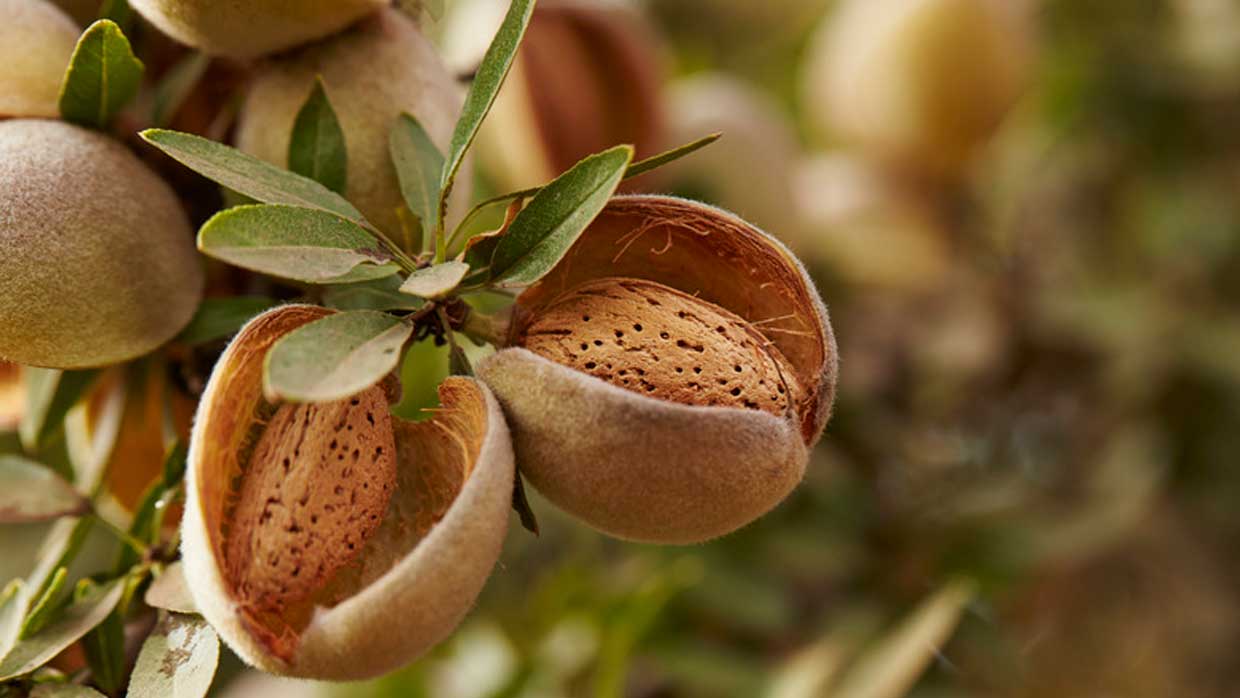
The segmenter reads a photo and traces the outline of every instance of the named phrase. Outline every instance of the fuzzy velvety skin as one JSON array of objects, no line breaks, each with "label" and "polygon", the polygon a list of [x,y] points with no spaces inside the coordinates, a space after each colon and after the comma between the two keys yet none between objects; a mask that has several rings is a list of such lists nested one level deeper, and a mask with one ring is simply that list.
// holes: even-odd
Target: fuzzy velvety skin
[{"label": "fuzzy velvety skin", "polygon": [[[258,69],[239,118],[236,143],[240,150],[282,167],[287,166],[288,149],[296,116],[313,88],[316,76],[321,76],[345,136],[348,160],[345,196],[372,222],[388,233],[399,235],[402,227],[395,211],[403,202],[389,152],[389,134],[401,112],[413,113],[442,152],[446,150],[462,100],[461,90],[443,64],[431,42],[423,36],[411,20],[396,10],[386,10],[340,35],[262,64]],[[458,176],[454,203],[465,203],[470,187],[467,171]]]},{"label": "fuzzy velvety skin", "polygon": [[504,404],[522,473],[550,500],[592,526],[617,537],[648,542],[687,544],[708,540],[742,527],[778,504],[801,481],[810,447],[820,436],[829,416],[835,390],[836,350],[825,308],[804,270],[781,244],[730,214],[702,204],[667,197],[623,196],[614,198],[553,271],[517,299],[514,333],[533,323],[567,291],[593,279],[611,276],[638,278],[663,284],[732,312],[761,332],[784,356],[799,388],[792,414],[776,416],[756,409],[678,404],[624,389],[521,348],[507,348],[479,363],[477,372]]},{"label": "fuzzy velvety skin", "polygon": [[284,50],[333,34],[387,4],[384,0],[131,0],[132,6],[156,27],[176,40],[209,54],[240,59],[248,59]]},{"label": "fuzzy velvety skin", "polygon": [[260,627],[244,606],[226,573],[223,553],[228,543],[225,522],[236,478],[244,473],[253,445],[252,425],[264,409],[261,384],[262,360],[272,344],[290,331],[331,312],[313,306],[285,306],[260,315],[243,328],[218,362],[200,405],[190,445],[182,550],[187,582],[194,602],[228,645],[248,663],[272,673],[303,678],[353,680],[377,676],[403,666],[446,637],[467,613],[497,560],[507,528],[515,468],[510,438],[500,407],[487,388],[473,379],[449,378],[440,388],[442,408],[433,421],[413,423],[391,418],[397,451],[397,480],[384,521],[370,537],[358,559],[310,604],[294,609],[280,622]]},{"label": "fuzzy velvety skin", "polygon": [[81,30],[64,12],[46,0],[0,0],[0,117],[58,117],[58,98],[60,86]]},{"label": "fuzzy velvety skin", "polygon": [[173,191],[121,144],[98,133],[57,121],[12,120],[0,122],[0,250],[0,298],[0,358],[24,364],[57,368],[83,368],[116,363],[143,355],[172,338],[193,317],[205,283],[201,264],[193,246],[193,231]]}]

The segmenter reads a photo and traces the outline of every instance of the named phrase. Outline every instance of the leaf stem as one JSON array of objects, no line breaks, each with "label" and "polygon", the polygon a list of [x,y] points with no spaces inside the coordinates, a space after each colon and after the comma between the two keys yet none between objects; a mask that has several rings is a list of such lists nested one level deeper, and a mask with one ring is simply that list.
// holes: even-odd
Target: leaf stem
[{"label": "leaf stem", "polygon": [[494,315],[485,313],[471,308],[458,330],[472,339],[490,344],[500,349],[507,345],[508,333],[510,325],[510,311],[504,311]]},{"label": "leaf stem", "polygon": [[93,515],[97,521],[103,525],[103,528],[109,532],[121,542],[129,547],[136,553],[144,558],[149,552],[150,547],[135,538],[127,532],[121,529],[96,511]]}]

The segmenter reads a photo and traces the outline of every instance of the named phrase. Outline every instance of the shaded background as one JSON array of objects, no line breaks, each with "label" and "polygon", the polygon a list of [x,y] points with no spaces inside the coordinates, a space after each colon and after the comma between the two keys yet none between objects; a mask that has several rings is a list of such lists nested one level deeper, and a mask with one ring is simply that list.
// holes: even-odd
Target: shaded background
[{"label": "shaded background", "polygon": [[[841,383],[836,412],[802,486],[776,511],[732,536],[700,547],[664,548],[613,541],[578,525],[531,492],[544,531],[537,540],[515,524],[499,566],[474,612],[454,638],[408,669],[373,683],[332,687],[249,675],[227,659],[213,695],[506,697],[855,696],[1230,696],[1237,687],[1240,513],[1240,55],[1240,6],[1233,0],[674,0],[569,3],[544,0],[522,55],[523,71],[507,88],[533,110],[533,132],[498,111],[479,146],[479,194],[540,182],[541,173],[618,142],[636,142],[643,155],[720,130],[721,142],[635,187],[681,193],[731,208],[782,239],[804,258],[829,306],[840,347]],[[468,77],[505,3],[497,0],[447,0],[443,16],[426,24],[454,69]]]},{"label": "shaded background", "polygon": [[[830,308],[840,345],[842,382],[837,411],[802,486],[778,510],[729,538],[686,550],[624,544],[594,534],[533,497],[544,531],[540,540],[516,529],[477,609],[453,641],[406,671],[376,683],[324,692],[344,696],[897,696],[1234,696],[1240,561],[1234,553],[1240,521],[1240,180],[1240,8],[1228,0],[1048,0],[1026,5],[946,0],[942,24],[896,46],[870,46],[858,10],[823,0],[654,0],[638,5],[632,30],[657,76],[652,107],[616,106],[640,70],[598,47],[542,46],[561,59],[587,49],[604,78],[566,76],[547,60],[527,89],[576,93],[562,123],[597,124],[605,114],[618,141],[647,119],[659,122],[648,150],[722,130],[723,140],[647,188],[681,192],[732,208],[786,241],[806,259]],[[928,133],[900,145],[870,142],[855,121],[900,120],[849,89],[905,91],[887,102],[930,111]],[[459,1],[435,27],[450,59],[467,68],[477,20],[461,21]],[[854,60],[858,87],[831,87],[832,61]],[[1007,16],[1002,27],[974,23],[980,4]],[[530,42],[556,40],[536,22]],[[482,177],[502,180],[505,173],[484,163]],[[872,5],[918,5],[910,0],[867,0]]]}]

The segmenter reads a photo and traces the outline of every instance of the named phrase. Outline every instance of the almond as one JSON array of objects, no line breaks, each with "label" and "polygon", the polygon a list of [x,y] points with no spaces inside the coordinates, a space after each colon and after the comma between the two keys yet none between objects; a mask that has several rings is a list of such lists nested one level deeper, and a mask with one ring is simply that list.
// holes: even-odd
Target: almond
[{"label": "almond", "polygon": [[232,512],[225,547],[225,569],[240,601],[260,612],[282,614],[292,605],[315,598],[344,566],[352,565],[385,516],[396,479],[395,448],[391,420],[382,388],[374,387],[350,399],[324,404],[281,405],[267,424],[249,462]]},{"label": "almond", "polygon": [[767,513],[795,487],[804,474],[810,447],[819,438],[829,416],[835,388],[836,360],[834,341],[824,306],[803,268],[782,244],[732,214],[695,202],[659,196],[617,196],[607,206],[548,274],[518,297],[511,315],[507,347],[477,364],[477,372],[502,402],[511,427],[520,470],[547,499],[599,530],[624,539],[689,545],[728,533]]},{"label": "almond", "polygon": [[738,407],[785,415],[796,405],[789,388],[794,373],[778,349],[747,322],[724,309],[658,283],[639,279],[604,278],[578,286],[551,302],[524,331],[518,344],[540,355],[616,385],[655,398],[691,405]]},{"label": "almond", "polygon": [[342,400],[323,404],[268,404],[262,393],[262,364],[269,347],[289,332],[332,311],[296,304],[267,311],[243,328],[215,366],[195,420],[186,478],[187,496],[182,532],[187,585],[197,607],[234,651],[248,663],[274,673],[304,678],[343,680],[367,678],[400,668],[449,635],[471,607],[498,558],[507,526],[514,476],[511,440],[498,404],[485,385],[471,379],[450,377],[439,388],[441,406],[430,420],[413,423],[389,415],[387,383]]}]

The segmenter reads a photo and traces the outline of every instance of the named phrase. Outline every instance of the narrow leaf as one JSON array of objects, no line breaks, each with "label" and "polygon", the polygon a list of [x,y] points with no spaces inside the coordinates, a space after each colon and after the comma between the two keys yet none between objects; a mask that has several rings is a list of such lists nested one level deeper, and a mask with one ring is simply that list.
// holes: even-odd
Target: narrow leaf
[{"label": "narrow leaf", "polygon": [[624,179],[630,179],[660,168],[685,157],[719,140],[721,133],[714,133],[673,149],[631,164],[626,171]]},{"label": "narrow leaf", "polygon": [[26,638],[33,635],[46,626],[58,608],[62,597],[61,593],[67,580],[68,571],[66,567],[60,566],[54,573],[39,598],[33,599],[20,628],[19,638]]},{"label": "narrow leaf", "polygon": [[417,310],[425,305],[425,300],[405,294],[400,291],[402,280],[399,276],[393,275],[385,278],[362,283],[334,285],[327,288],[323,296],[324,304],[335,309],[344,310],[411,311]]},{"label": "narrow leaf", "polygon": [[410,212],[421,221],[423,241],[432,236],[437,229],[438,204],[440,195],[440,178],[444,164],[444,157],[420,123],[411,114],[405,113],[399,117],[390,134],[389,141],[390,154],[397,173],[403,198]]},{"label": "narrow leaf", "polygon": [[553,268],[603,208],[615,191],[633,154],[631,146],[619,146],[602,153],[588,157],[542,189],[516,217],[497,245],[491,264],[491,273],[498,285],[507,287],[528,285],[536,281]]},{"label": "narrow leaf", "polygon": [[29,673],[39,668],[104,620],[116,606],[124,590],[124,580],[116,580],[105,585],[94,588],[83,597],[71,604],[57,620],[32,636],[18,642],[0,664],[0,681],[6,681]]},{"label": "narrow leaf", "polygon": [[219,642],[216,633],[206,621],[198,616],[164,612],[161,616],[156,628],[143,644],[130,680],[128,694],[129,698],[201,698],[207,694],[213,680],[219,659]]},{"label": "narrow leaf", "polygon": [[200,52],[191,52],[171,67],[155,87],[152,102],[151,119],[154,124],[161,127],[170,122],[204,76],[210,64],[210,57]]},{"label": "narrow leaf", "polygon": [[35,569],[26,580],[27,589],[32,599],[42,596],[52,581],[58,569],[69,566],[74,561],[93,525],[94,517],[83,517],[79,519],[60,519],[53,524],[39,550],[37,557],[38,562]]},{"label": "narrow leaf", "polygon": [[506,16],[491,43],[479,67],[467,96],[450,142],[447,158],[441,179],[440,214],[444,211],[456,175],[470,146],[473,142],[483,121],[490,110],[514,61],[534,9],[535,0],[512,0]]},{"label": "narrow leaf", "polygon": [[525,490],[523,478],[519,470],[514,473],[514,487],[512,499],[512,507],[517,513],[522,526],[528,531],[536,536],[540,535],[540,528],[535,514],[528,500]]},{"label": "narrow leaf", "polygon": [[282,205],[250,205],[232,208],[216,214],[203,225],[198,235],[198,248],[206,254],[239,267],[279,277],[310,283],[338,283],[348,281],[361,281],[388,276],[398,271],[390,256],[370,233],[355,223],[321,210]]},{"label": "narrow leaf", "polygon": [[18,639],[22,625],[28,599],[25,594],[25,586],[22,581],[14,579],[8,584],[0,595],[0,658],[5,657]]},{"label": "narrow leaf", "polygon": [[27,389],[27,407],[19,428],[23,447],[30,452],[37,452],[62,423],[66,414],[78,403],[100,375],[98,370],[66,371],[28,367],[23,370],[23,376]]},{"label": "narrow leaf", "polygon": [[277,167],[230,147],[195,135],[160,129],[147,129],[140,134],[145,140],[196,172],[238,193],[264,203],[306,207],[334,213],[354,221],[364,221],[361,213],[341,196],[313,180]]},{"label": "narrow leaf", "polygon": [[445,296],[456,288],[469,271],[470,267],[467,263],[458,261],[451,261],[417,270],[408,277],[399,289],[403,293],[429,299],[436,299]]},{"label": "narrow leaf", "polygon": [[198,613],[198,609],[188,589],[182,562],[175,562],[168,566],[152,581],[145,594],[144,601],[151,607],[182,613]]},{"label": "narrow leaf", "polygon": [[[722,134],[717,133],[709,135],[660,154],[630,164],[624,173],[624,181],[660,168],[689,155],[719,140]],[[535,187],[498,195],[475,204],[459,225],[463,226],[483,211],[493,206],[530,198],[540,192],[543,187]]]},{"label": "narrow leaf", "polygon": [[347,178],[347,154],[345,137],[320,77],[316,79],[313,90],[296,116],[290,141],[287,158],[289,169],[293,172],[316,181],[331,190],[344,195]]},{"label": "narrow leaf", "polygon": [[95,22],[81,35],[69,64],[60,92],[59,107],[62,117],[67,121],[88,127],[104,129],[120,109],[138,93],[144,68],[142,62],[135,57],[129,42],[117,24],[110,20],[104,19]]},{"label": "narrow leaf", "polygon": [[204,299],[188,325],[182,331],[176,340],[189,345],[198,345],[229,337],[236,333],[244,324],[257,315],[276,304],[274,299],[258,296],[237,296],[235,297],[211,298]]},{"label": "narrow leaf", "polygon": [[325,402],[346,398],[376,384],[395,368],[401,355],[400,349],[412,333],[412,326],[388,314],[371,311],[352,311],[334,314],[300,327],[279,340],[267,354],[264,366],[264,391],[270,401],[289,400],[299,402]]},{"label": "narrow leaf", "polygon": [[48,521],[64,516],[78,516],[89,510],[89,502],[58,474],[50,468],[15,455],[0,455],[0,523],[6,524]]},{"label": "narrow leaf", "polygon": [[959,581],[949,584],[927,599],[893,631],[857,661],[831,693],[835,698],[898,698],[907,695],[921,675],[939,654],[940,650],[955,630],[966,607],[974,595],[974,588],[971,582]]},{"label": "narrow leaf", "polygon": [[91,673],[92,682],[109,695],[116,695],[124,684],[124,679],[126,664],[124,626],[120,611],[124,605],[123,601],[105,620],[83,637],[80,643]]}]

